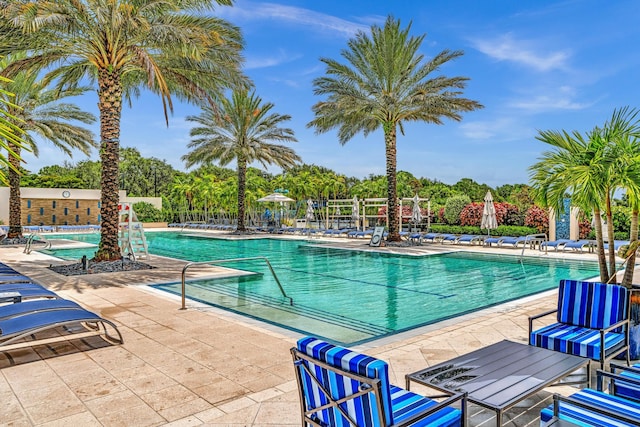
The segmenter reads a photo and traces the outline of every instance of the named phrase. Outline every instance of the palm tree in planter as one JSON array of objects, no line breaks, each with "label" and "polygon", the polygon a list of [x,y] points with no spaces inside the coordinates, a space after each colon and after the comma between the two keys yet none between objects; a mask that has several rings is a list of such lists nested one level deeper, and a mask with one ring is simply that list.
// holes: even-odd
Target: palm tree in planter
[{"label": "palm tree in planter", "polygon": [[[88,88],[72,88],[59,91],[48,88],[44,81],[38,80],[35,73],[20,72],[11,76],[11,80],[6,89],[16,94],[9,112],[13,118],[11,120],[16,126],[21,125],[24,132],[22,138],[27,149],[38,155],[38,147],[34,137],[50,142],[65,154],[71,156],[74,149],[88,155],[92,147],[96,146],[93,133],[89,130],[72,122],[90,124],[96,121],[94,114],[82,111],[76,104],[61,102],[65,98],[82,95]],[[11,140],[5,140],[9,151],[16,154],[8,157],[12,166],[8,172],[10,192],[9,207],[9,227],[8,238],[18,238],[22,236],[19,160],[22,147]],[[12,55],[0,61],[0,73],[13,61],[22,59],[24,55]]]},{"label": "palm tree in planter", "polygon": [[35,72],[45,70],[47,79],[57,79],[60,88],[73,88],[85,80],[97,85],[98,105],[100,120],[101,195],[101,240],[94,260],[103,261],[121,259],[118,242],[118,194],[120,123],[123,101],[129,101],[145,87],[160,96],[168,124],[168,113],[173,110],[172,95],[193,103],[207,101],[211,104],[229,87],[245,86],[247,82],[240,69],[243,40],[239,29],[225,21],[202,13],[212,9],[213,4],[231,5],[233,0],[12,0],[0,13],[2,24],[8,22],[22,30],[21,36],[14,41],[5,39],[0,45],[0,55],[25,49],[29,51],[29,57],[12,63],[13,70]]},{"label": "palm tree in planter", "polygon": [[192,142],[187,146],[194,150],[182,157],[188,167],[198,164],[217,162],[223,167],[235,160],[237,164],[237,189],[238,217],[237,230],[245,233],[245,199],[247,166],[253,162],[258,162],[265,166],[274,164],[282,168],[289,168],[301,160],[291,147],[271,143],[275,142],[296,142],[293,131],[288,128],[280,127],[283,122],[290,120],[290,116],[270,112],[275,106],[271,103],[265,103],[253,92],[239,90],[233,92],[230,98],[222,99],[216,107],[205,106],[200,116],[190,116],[186,119],[199,125],[191,130]]},{"label": "palm tree in planter", "polygon": [[404,123],[414,121],[442,124],[444,118],[461,121],[461,113],[484,107],[476,101],[460,97],[468,79],[460,77],[431,76],[443,65],[461,56],[463,52],[444,50],[428,61],[423,63],[423,55],[418,53],[425,36],[413,37],[409,35],[411,25],[402,29],[398,20],[388,17],[383,27],[371,26],[371,35],[361,32],[348,42],[348,48],[340,52],[346,63],[326,58],[320,59],[326,66],[326,75],[314,80],[314,93],[328,98],[312,106],[316,117],[307,125],[320,134],[337,128],[339,142],[344,145],[358,133],[362,131],[365,136],[381,128],[384,134],[386,162],[389,229],[388,241],[399,241],[399,213],[397,208],[396,151],[397,130],[404,134]]}]

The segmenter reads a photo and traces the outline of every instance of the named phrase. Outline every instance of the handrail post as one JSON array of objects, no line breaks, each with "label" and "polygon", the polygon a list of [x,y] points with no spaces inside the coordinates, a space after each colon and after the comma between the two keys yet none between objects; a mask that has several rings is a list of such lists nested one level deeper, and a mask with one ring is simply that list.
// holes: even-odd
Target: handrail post
[{"label": "handrail post", "polygon": [[290,305],[293,306],[293,299],[287,295],[269,260],[266,257],[261,256],[257,257],[252,257],[228,259],[213,260],[209,261],[195,262],[190,262],[184,265],[181,276],[181,306],[180,310],[186,310],[186,273],[187,269],[194,265],[204,265],[206,264],[211,265],[232,262],[256,260],[264,260],[273,276],[282,295],[289,300]]}]

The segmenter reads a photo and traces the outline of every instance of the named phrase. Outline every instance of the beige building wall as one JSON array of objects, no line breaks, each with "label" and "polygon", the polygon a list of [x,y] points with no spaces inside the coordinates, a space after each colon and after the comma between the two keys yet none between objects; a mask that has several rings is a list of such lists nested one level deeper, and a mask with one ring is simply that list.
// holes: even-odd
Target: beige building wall
[{"label": "beige building wall", "polygon": [[[30,188],[21,188],[21,195],[22,225],[73,225],[100,224],[100,190],[74,189]],[[0,220],[6,225],[9,221],[9,197],[10,193],[8,187],[0,187]],[[118,192],[120,201],[134,203],[142,201],[153,204],[158,209],[162,209],[162,199],[158,197],[140,197],[130,198],[126,196],[126,191],[122,190]]]}]

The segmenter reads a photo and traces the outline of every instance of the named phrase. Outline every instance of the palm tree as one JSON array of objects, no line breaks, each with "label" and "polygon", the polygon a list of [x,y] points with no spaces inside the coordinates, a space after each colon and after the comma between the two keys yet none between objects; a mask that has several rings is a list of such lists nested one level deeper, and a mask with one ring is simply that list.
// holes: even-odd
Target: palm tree
[{"label": "palm tree", "polygon": [[[38,81],[36,73],[32,74],[21,72],[11,76],[12,83],[8,84],[8,89],[16,94],[14,105],[9,108],[9,112],[13,117],[12,121],[16,125],[21,124],[24,134],[22,138],[25,146],[37,156],[38,150],[34,136],[50,142],[70,157],[74,148],[88,155],[91,148],[96,146],[93,133],[89,129],[70,123],[75,121],[87,124],[95,122],[95,116],[82,110],[74,104],[58,102],[64,98],[82,95],[88,89],[84,88],[72,88],[59,91],[48,88],[43,81]],[[20,162],[21,146],[8,139],[6,143],[9,151],[16,155],[8,157],[12,166],[8,173],[10,190],[9,211],[10,212],[8,238],[18,238],[22,236],[20,181]],[[12,61],[19,60],[25,56],[19,55],[5,57],[0,63],[0,72],[5,69]]]},{"label": "palm tree", "polygon": [[281,123],[289,120],[291,116],[272,113],[273,103],[263,103],[261,98],[254,93],[238,90],[231,93],[231,98],[222,99],[217,107],[204,107],[200,116],[190,116],[186,119],[199,125],[191,130],[192,141],[188,146],[192,151],[183,157],[187,167],[217,161],[224,167],[235,159],[237,163],[237,173],[238,231],[245,232],[245,194],[247,165],[256,161],[265,166],[272,163],[285,169],[292,166],[301,159],[291,148],[271,143],[271,141],[296,142],[292,129],[280,127]]},{"label": "palm tree", "polygon": [[30,57],[14,63],[14,69],[29,71],[49,70],[46,79],[58,79],[60,87],[76,87],[81,80],[97,83],[98,105],[100,116],[101,200],[102,227],[100,244],[95,260],[113,260],[121,258],[118,242],[118,186],[120,123],[123,100],[130,101],[144,86],[160,96],[168,124],[168,112],[173,110],[172,95],[190,102],[214,101],[226,88],[247,83],[240,71],[242,39],[239,29],[222,20],[201,13],[212,9],[212,4],[231,5],[233,0],[61,0],[49,1],[13,0],[4,9],[4,18],[18,27],[23,32],[14,45],[6,40],[0,44],[0,55],[29,46]]},{"label": "palm tree", "polygon": [[[615,191],[619,189],[624,190],[628,198],[631,209],[630,246],[626,259],[626,267],[622,282],[624,286],[631,287],[634,272],[637,246],[638,234],[638,217],[640,210],[640,121],[637,117],[640,111],[626,107],[615,110],[611,118],[604,126],[603,137],[608,141],[611,148],[608,154],[608,163],[612,169],[610,183],[613,188],[608,199],[612,198]],[[609,245],[609,253],[610,261],[615,258],[614,245]],[[609,241],[613,242],[613,226],[609,226]],[[608,224],[614,224],[608,212]],[[615,263],[612,272],[615,281]]]},{"label": "palm tree", "polygon": [[[615,281],[616,270],[614,245],[610,243],[608,255],[605,255],[602,221],[602,212],[606,217],[609,225],[607,240],[612,243],[614,239],[611,205],[615,190],[626,189],[629,195],[633,210],[637,213],[638,207],[637,199],[640,194],[640,145],[637,140],[640,135],[640,122],[637,118],[638,112],[632,109],[625,108],[614,111],[611,119],[601,128],[597,127],[583,136],[579,132],[553,131],[540,131],[537,139],[553,147],[555,151],[545,152],[537,163],[530,167],[532,185],[538,200],[545,206],[551,206],[557,213],[563,210],[565,196],[570,195],[573,203],[585,211],[593,211],[594,215],[598,257],[601,282]],[[637,217],[632,223],[631,237],[634,241],[634,228],[637,239]]]},{"label": "palm tree", "polygon": [[[438,76],[429,78],[442,65],[461,56],[463,52],[445,50],[423,64],[423,55],[418,53],[425,36],[409,37],[410,26],[401,30],[399,21],[388,17],[383,27],[371,26],[371,35],[361,32],[348,42],[348,49],[342,51],[341,56],[346,60],[345,64],[324,57],[320,60],[327,65],[326,76],[314,79],[314,94],[327,95],[327,99],[314,105],[313,110],[316,116],[307,126],[315,128],[318,134],[337,128],[340,143],[345,144],[359,132],[363,132],[365,136],[379,129],[383,129],[385,141],[388,207],[397,207],[396,170],[396,134],[398,127],[404,135],[403,123],[413,121],[441,124],[444,117],[458,121],[462,119],[460,113],[482,108],[480,103],[460,97],[468,78]],[[399,219],[397,209],[389,208],[389,240],[399,241]]]},{"label": "palm tree", "polygon": [[[15,94],[3,88],[12,81],[3,76],[0,76],[0,82],[4,84],[0,89],[0,105],[4,106],[0,111],[0,150],[7,150],[7,157],[0,153],[0,165],[6,166],[9,169],[13,169],[16,173],[18,171],[13,164],[20,161],[20,156],[13,151],[9,145],[23,147],[25,142],[20,138],[24,131],[13,122],[19,121],[17,117],[11,115],[8,109],[17,107],[12,101],[15,97]],[[3,170],[0,168],[0,183],[4,184],[8,184],[7,178]]]},{"label": "palm tree", "polygon": [[565,131],[540,131],[537,139],[553,147],[553,151],[544,152],[539,161],[530,167],[530,179],[536,198],[542,206],[548,206],[560,213],[564,208],[564,200],[569,193],[572,197],[572,202],[585,211],[593,211],[595,223],[598,257],[601,281],[606,283],[609,278],[609,274],[604,249],[604,241],[602,233],[602,213],[606,191],[606,172],[602,160],[604,155],[605,145],[600,138],[585,138],[577,132],[569,133]]}]

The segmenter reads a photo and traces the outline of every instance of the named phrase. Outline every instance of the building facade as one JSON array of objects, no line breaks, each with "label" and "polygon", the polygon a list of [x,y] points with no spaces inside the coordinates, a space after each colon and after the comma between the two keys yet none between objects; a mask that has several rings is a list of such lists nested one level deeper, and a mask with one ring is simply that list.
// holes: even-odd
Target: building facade
[{"label": "building facade", "polygon": [[[101,206],[100,198],[101,190],[72,189],[32,188],[22,187],[21,192],[21,222],[23,226],[39,225],[73,225],[100,224],[101,220],[100,210]],[[9,187],[0,187],[0,221],[5,224],[9,224]],[[162,202],[160,197],[142,197],[130,198],[126,196],[126,191],[122,190],[119,194],[120,201],[134,203],[142,201],[153,204],[158,209],[162,209]]]}]

